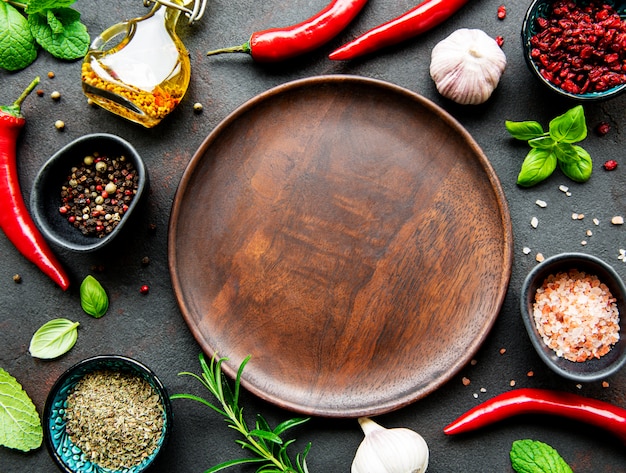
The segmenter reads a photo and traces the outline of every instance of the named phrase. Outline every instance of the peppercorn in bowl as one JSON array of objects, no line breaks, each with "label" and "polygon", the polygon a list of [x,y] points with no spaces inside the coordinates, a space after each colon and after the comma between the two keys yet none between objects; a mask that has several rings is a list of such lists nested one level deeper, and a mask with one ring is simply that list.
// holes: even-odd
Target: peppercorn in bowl
[{"label": "peppercorn in bowl", "polygon": [[594,101],[605,100],[616,96],[626,90],[626,2],[610,0],[534,0],[528,9],[522,27],[522,40],[525,60],[532,73],[546,86],[559,95],[580,101]]},{"label": "peppercorn in bowl", "polygon": [[620,327],[626,319],[626,287],[617,272],[609,265],[597,257],[581,253],[563,253],[546,259],[530,271],[522,286],[520,308],[524,323],[532,344],[540,357],[551,370],[564,377],[579,382],[603,380],[620,370],[626,363],[626,339]]},{"label": "peppercorn in bowl", "polygon": [[90,472],[95,473],[141,473],[154,466],[170,434],[173,420],[170,401],[165,388],[156,375],[142,363],[123,356],[112,355],[91,357],[78,363],[61,375],[48,394],[43,413],[44,440],[49,453],[60,470],[66,473]]},{"label": "peppercorn in bowl", "polygon": [[34,220],[44,236],[51,242],[62,248],[78,252],[90,252],[102,249],[118,236],[127,225],[133,212],[139,206],[148,186],[148,174],[142,158],[133,146],[125,140],[115,135],[103,133],[84,135],[66,145],[52,156],[41,168],[34,181],[31,193],[31,211]]}]

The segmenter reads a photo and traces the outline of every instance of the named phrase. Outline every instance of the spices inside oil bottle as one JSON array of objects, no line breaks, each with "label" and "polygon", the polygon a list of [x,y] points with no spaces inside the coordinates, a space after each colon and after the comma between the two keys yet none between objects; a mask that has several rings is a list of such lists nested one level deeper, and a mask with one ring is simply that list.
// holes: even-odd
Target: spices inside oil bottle
[{"label": "spices inside oil bottle", "polygon": [[180,15],[179,10],[157,3],[148,15],[112,26],[95,39],[82,64],[82,84],[85,95],[94,103],[120,116],[149,128],[155,126],[177,106],[182,99],[188,87],[191,69],[189,55],[184,45],[175,32],[176,23]]},{"label": "spices inside oil bottle", "polygon": [[103,369],[86,374],[75,386],[68,396],[65,414],[66,430],[72,441],[86,456],[92,463],[115,471],[134,467],[140,464],[155,451],[163,434],[164,418],[164,409],[159,395],[145,379],[132,373]]}]

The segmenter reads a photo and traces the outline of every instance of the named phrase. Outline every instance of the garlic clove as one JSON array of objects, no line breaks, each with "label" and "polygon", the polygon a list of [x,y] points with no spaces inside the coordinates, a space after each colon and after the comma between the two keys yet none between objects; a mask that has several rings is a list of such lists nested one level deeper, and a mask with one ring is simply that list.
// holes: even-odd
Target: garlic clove
[{"label": "garlic clove", "polygon": [[428,467],[429,453],[428,447],[422,436],[412,430],[405,428],[386,429],[369,418],[359,418],[358,420],[364,433],[365,437],[359,446],[352,464],[351,473],[424,473]]},{"label": "garlic clove", "polygon": [[431,54],[430,74],[440,94],[460,104],[479,104],[485,102],[491,95],[497,86],[506,66],[506,56],[496,41],[481,30],[462,28],[454,32],[434,47]]}]

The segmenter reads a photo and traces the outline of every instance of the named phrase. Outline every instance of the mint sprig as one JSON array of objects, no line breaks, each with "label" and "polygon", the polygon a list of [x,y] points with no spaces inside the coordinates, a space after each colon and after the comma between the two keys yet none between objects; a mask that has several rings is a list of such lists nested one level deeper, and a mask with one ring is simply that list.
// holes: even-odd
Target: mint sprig
[{"label": "mint sprig", "polygon": [[576,182],[585,182],[591,177],[592,169],[592,159],[588,152],[581,146],[574,144],[585,139],[587,135],[586,122],[582,105],[578,105],[552,120],[549,124],[549,129],[546,133],[537,121],[524,121],[520,122],[506,121],[505,126],[508,132],[516,139],[528,142],[531,148],[524,160],[517,180],[517,184],[524,187],[531,187],[548,178],[558,166],[566,176]]},{"label": "mint sprig", "polygon": [[542,442],[528,439],[514,441],[510,453],[510,457],[513,469],[518,473],[573,473],[570,467],[554,448],[549,445]]},{"label": "mint sprig", "polygon": [[20,2],[13,0],[0,0],[0,67],[13,72],[24,68],[31,64],[36,58],[40,47],[55,57],[62,60],[73,60],[81,58],[87,53],[90,41],[86,26],[80,22],[80,12],[68,7],[77,0],[27,0]]}]

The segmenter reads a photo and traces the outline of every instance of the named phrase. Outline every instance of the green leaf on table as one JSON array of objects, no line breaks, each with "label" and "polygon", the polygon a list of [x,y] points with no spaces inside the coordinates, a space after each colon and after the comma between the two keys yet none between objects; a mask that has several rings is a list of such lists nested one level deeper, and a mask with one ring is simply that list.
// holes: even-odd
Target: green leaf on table
[{"label": "green leaf on table", "polygon": [[530,139],[528,142],[529,146],[533,148],[537,148],[548,149],[554,147],[556,144],[554,140],[548,135],[542,135],[542,136]]},{"label": "green leaf on table", "polygon": [[68,8],[59,8],[31,14],[28,18],[28,23],[31,32],[37,42],[44,49],[55,57],[60,59],[71,60],[81,58],[87,53],[90,41],[90,38],[86,27],[80,21],[80,13],[74,9]]},{"label": "green leaf on table", "polygon": [[517,184],[524,187],[530,187],[544,180],[551,175],[556,168],[557,164],[556,156],[549,150],[538,148],[532,148],[527,155],[523,163],[518,177]]},{"label": "green leaf on table", "polygon": [[515,138],[519,140],[527,141],[542,136],[544,133],[542,126],[538,122],[534,121],[523,121],[521,122],[505,121],[505,126],[508,132]]},{"label": "green leaf on table", "polygon": [[573,146],[574,152],[578,155],[576,159],[569,161],[559,161],[559,166],[561,170],[567,177],[576,182],[585,182],[590,179],[592,172],[592,159],[588,152],[580,146]]},{"label": "green leaf on table", "polygon": [[542,442],[527,439],[514,441],[510,453],[510,457],[513,469],[518,473],[573,473],[571,469],[564,460],[554,448]]},{"label": "green leaf on table", "polygon": [[578,160],[579,156],[576,150],[575,146],[569,143],[559,143],[554,146],[552,150],[556,157],[559,163],[572,163]]},{"label": "green leaf on table", "polygon": [[571,143],[575,143],[584,140],[587,135],[587,131],[586,122],[582,105],[578,105],[569,110],[562,115],[555,118],[549,123],[549,134],[556,142]]},{"label": "green leaf on table", "polygon": [[0,445],[26,452],[37,448],[42,444],[43,432],[40,418],[33,402],[14,377],[0,367]]},{"label": "green leaf on table", "polygon": [[29,0],[26,5],[25,12],[28,14],[43,12],[51,9],[68,7],[73,4],[74,4],[76,0]]},{"label": "green leaf on table", "polygon": [[80,289],[80,294],[81,306],[86,313],[96,318],[100,318],[107,312],[109,304],[108,297],[105,290],[97,280],[92,275],[87,275],[81,284]]},{"label": "green leaf on table", "polygon": [[66,353],[73,347],[77,340],[79,323],[63,318],[58,318],[49,321],[43,325],[36,331],[31,340],[29,350],[32,357],[43,359],[51,359],[56,358]]},{"label": "green leaf on table", "polygon": [[28,20],[16,9],[4,1],[0,1],[0,67],[9,71],[16,71],[24,68],[33,62],[37,56],[37,46],[28,26]]}]

